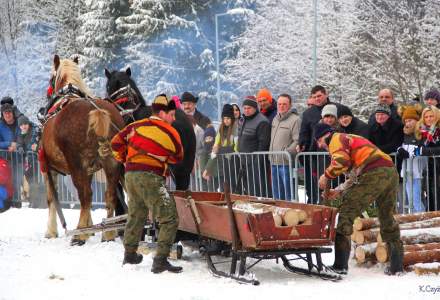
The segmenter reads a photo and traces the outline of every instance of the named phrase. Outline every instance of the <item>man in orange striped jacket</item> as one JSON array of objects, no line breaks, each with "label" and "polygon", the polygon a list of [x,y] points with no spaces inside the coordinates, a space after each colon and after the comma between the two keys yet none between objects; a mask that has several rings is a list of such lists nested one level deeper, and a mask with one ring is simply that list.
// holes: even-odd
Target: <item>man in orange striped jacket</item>
[{"label": "man in orange striped jacket", "polygon": [[138,264],[142,261],[142,255],[136,253],[143,229],[149,210],[153,211],[160,224],[160,230],[158,240],[158,246],[151,271],[156,274],[167,270],[176,273],[181,272],[182,268],[170,264],[167,259],[174,241],[178,225],[178,217],[174,198],[167,191],[165,185],[165,178],[169,171],[168,164],[177,164],[183,159],[183,149],[180,138],[177,132],[171,125],[175,118],[175,105],[173,101],[168,101],[167,97],[163,94],[156,97],[152,104],[153,116],[133,123],[127,126],[112,139],[112,148],[114,157],[120,162],[125,164],[125,182],[129,197],[128,210],[128,217],[124,235],[124,246],[125,250],[123,263]]},{"label": "man in orange striped jacket", "polygon": [[331,163],[319,180],[319,187],[324,190],[327,186],[329,180],[333,179],[353,169],[357,169],[358,179],[342,193],[342,203],[339,209],[339,215],[335,240],[335,261],[332,269],[337,273],[346,274],[348,269],[348,262],[351,249],[350,235],[353,231],[353,222],[369,205],[375,201],[378,207],[378,213],[381,235],[387,243],[390,255],[390,266],[385,270],[386,274],[392,275],[403,271],[403,245],[400,239],[400,232],[398,224],[394,218],[398,185],[398,174],[391,158],[366,139],[360,136],[342,133],[336,133],[333,128],[325,124],[318,124],[315,128],[315,136],[318,146],[329,151],[331,156]]}]

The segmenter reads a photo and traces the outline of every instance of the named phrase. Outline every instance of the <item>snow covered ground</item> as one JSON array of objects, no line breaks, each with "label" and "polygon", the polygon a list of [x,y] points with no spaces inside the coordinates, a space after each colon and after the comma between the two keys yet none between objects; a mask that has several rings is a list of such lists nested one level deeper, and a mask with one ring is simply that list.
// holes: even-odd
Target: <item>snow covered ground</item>
[{"label": "snow covered ground", "polygon": [[[269,261],[255,267],[254,273],[261,282],[260,286],[242,285],[231,280],[213,277],[209,272],[204,261],[196,251],[185,247],[183,260],[174,263],[183,266],[184,272],[180,274],[163,273],[158,275],[150,273],[152,255],[144,256],[144,260],[140,265],[134,266],[130,265],[122,266],[123,247],[119,238],[116,242],[100,243],[101,233],[96,234],[82,247],[73,247],[69,245],[69,239],[61,234],[61,238],[49,240],[44,238],[47,216],[47,210],[24,208],[12,209],[0,215],[0,300],[30,299],[34,300],[69,299],[149,299],[153,297],[163,299],[294,299],[400,299],[440,299],[440,277],[433,275],[420,277],[412,273],[397,277],[389,277],[383,274],[384,265],[378,265],[368,269],[358,267],[351,261],[349,276],[342,281],[336,283],[289,273],[283,269],[282,265]],[[73,229],[78,219],[79,211],[65,209],[64,212],[69,229]],[[105,214],[104,210],[95,210],[93,214],[94,221],[98,223]],[[330,264],[333,259],[331,254],[324,257],[325,263]]]}]

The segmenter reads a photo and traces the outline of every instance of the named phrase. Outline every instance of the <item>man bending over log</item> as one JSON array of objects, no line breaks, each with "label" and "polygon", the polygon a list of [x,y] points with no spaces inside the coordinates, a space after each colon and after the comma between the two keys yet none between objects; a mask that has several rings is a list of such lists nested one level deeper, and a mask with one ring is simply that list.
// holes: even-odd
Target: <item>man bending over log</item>
[{"label": "man bending over log", "polygon": [[160,229],[158,239],[158,246],[151,270],[154,274],[166,271],[177,273],[182,271],[181,267],[171,265],[167,259],[178,228],[178,217],[174,197],[167,192],[165,185],[165,176],[169,173],[168,164],[177,164],[183,159],[183,150],[179,134],[170,124],[175,120],[175,103],[169,101],[165,95],[161,94],[154,99],[152,106],[153,113],[152,117],[140,120],[129,125],[119,132],[112,140],[112,148],[115,158],[125,165],[125,182],[130,201],[128,205],[128,217],[124,235],[124,244],[125,250],[123,264],[140,264],[143,255],[136,253],[141,235],[149,210],[153,212],[159,221]]},{"label": "man bending over log", "polygon": [[[333,128],[325,124],[317,124],[315,128],[315,137],[319,147],[328,150],[331,156],[331,163],[319,180],[319,187],[323,190],[327,187],[329,180],[333,179],[344,173],[356,168],[359,175],[356,181],[342,193],[342,203],[339,210],[339,217],[336,231],[335,244],[335,259],[332,269],[339,274],[346,274],[348,269],[348,262],[351,249],[351,243],[350,236],[353,231],[353,222],[373,201],[377,202],[381,234],[387,245],[390,256],[390,264],[384,272],[390,276],[403,271],[403,245],[400,239],[400,232],[398,224],[393,217],[395,210],[395,204],[398,186],[398,174],[390,156],[384,153],[369,141],[360,136],[335,132]],[[331,189],[330,194],[335,193]]]}]

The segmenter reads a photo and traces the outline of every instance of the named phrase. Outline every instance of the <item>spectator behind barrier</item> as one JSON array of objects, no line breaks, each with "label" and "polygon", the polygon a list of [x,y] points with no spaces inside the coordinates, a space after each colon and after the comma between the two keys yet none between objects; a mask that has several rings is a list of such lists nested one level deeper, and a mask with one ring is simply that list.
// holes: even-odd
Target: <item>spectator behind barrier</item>
[{"label": "spectator behind barrier", "polygon": [[[411,212],[417,213],[418,212],[425,212],[425,207],[422,200],[422,183],[423,173],[427,165],[427,157],[414,157],[414,150],[422,143],[416,139],[415,135],[416,125],[420,118],[421,108],[420,104],[415,106],[405,106],[399,107],[399,113],[401,114],[404,125],[403,132],[404,130],[404,137],[402,145],[397,150],[397,155],[399,159],[404,161],[402,169],[400,173],[401,177],[404,178],[406,174],[412,174],[412,181],[408,177],[405,183],[405,188],[407,196],[407,204],[409,206],[408,199],[412,198],[412,203]],[[412,196],[411,193],[411,185],[412,187]],[[408,160],[411,156],[412,160]]]},{"label": "spectator behind barrier", "polygon": [[30,119],[23,115],[18,118],[18,125],[20,129],[20,133],[17,138],[17,149],[19,153],[29,152],[37,150],[37,137],[36,126],[28,120]]},{"label": "spectator behind barrier", "polygon": [[344,105],[340,105],[338,108],[338,119],[340,126],[341,130],[345,133],[358,135],[363,137],[368,138],[368,125],[364,122],[358,118],[354,116],[350,108]]},{"label": "spectator behind barrier", "polygon": [[184,112],[188,115],[189,115],[193,116],[197,124],[205,130],[210,123],[211,125],[211,120],[206,116],[199,111],[197,110],[196,106],[198,99],[198,97],[196,97],[189,92],[184,92],[181,97],[180,100],[183,107]]},{"label": "spectator behind barrier", "polygon": [[[415,133],[416,137],[422,144],[414,150],[413,154],[416,156],[436,156],[440,155],[440,111],[434,106],[428,106],[423,111],[420,119],[417,124]],[[426,188],[428,192],[428,201],[426,204],[428,210],[431,211],[440,210],[440,176],[438,170],[440,163],[440,158],[436,157],[428,159],[428,185]]]},{"label": "spectator behind barrier", "polygon": [[440,92],[436,89],[431,89],[425,94],[424,101],[425,105],[430,106],[428,105],[432,105],[438,108],[440,108]]},{"label": "spectator behind barrier", "polygon": [[[298,143],[300,125],[301,121],[298,115],[292,112],[292,100],[290,95],[286,94],[282,94],[278,97],[277,106],[277,110],[278,112],[272,123],[270,146],[269,151],[287,151],[291,156],[291,162],[293,163],[296,152],[296,147]],[[272,173],[272,183],[273,195],[275,199],[292,200],[292,194],[290,182],[291,173],[288,159],[282,155],[271,155],[270,157]]]},{"label": "spectator behind barrier", "polygon": [[256,98],[260,112],[261,113],[268,119],[270,124],[271,124],[274,118],[277,114],[277,104],[269,90],[265,88],[259,90],[256,96]]},{"label": "spectator behind barrier", "polygon": [[[238,130],[238,152],[251,153],[259,151],[268,151],[270,143],[270,124],[267,118],[258,111],[258,106],[254,96],[247,96],[243,102],[243,118],[240,122]],[[265,159],[247,156],[243,158],[241,164],[242,174],[246,181],[245,187],[249,195],[271,197],[271,188],[270,183],[267,182],[269,170],[265,168],[269,166]]]},{"label": "spectator behind barrier", "polygon": [[370,125],[369,130],[369,140],[385,153],[389,154],[396,151],[398,147],[400,147],[403,141],[403,126],[402,122],[398,119],[391,116],[391,111],[389,105],[383,104],[378,104],[375,110],[375,121]]},{"label": "spectator behind barrier", "polygon": [[[401,119],[397,111],[397,107],[394,102],[395,102],[394,94],[391,89],[386,88],[379,91],[378,96],[378,104],[383,104],[389,107],[390,113],[391,118],[401,121]],[[368,125],[371,126],[376,120],[376,115],[374,111],[370,116],[368,121]]]}]

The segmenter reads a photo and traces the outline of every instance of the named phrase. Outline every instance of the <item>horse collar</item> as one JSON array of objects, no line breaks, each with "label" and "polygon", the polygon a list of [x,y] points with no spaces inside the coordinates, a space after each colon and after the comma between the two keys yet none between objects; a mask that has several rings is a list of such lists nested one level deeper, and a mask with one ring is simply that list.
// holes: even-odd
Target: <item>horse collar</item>
[{"label": "horse collar", "polygon": [[57,91],[56,96],[57,94],[57,97],[68,95],[76,95],[82,98],[83,98],[86,96],[79,88],[74,85],[70,83],[68,84]]}]

